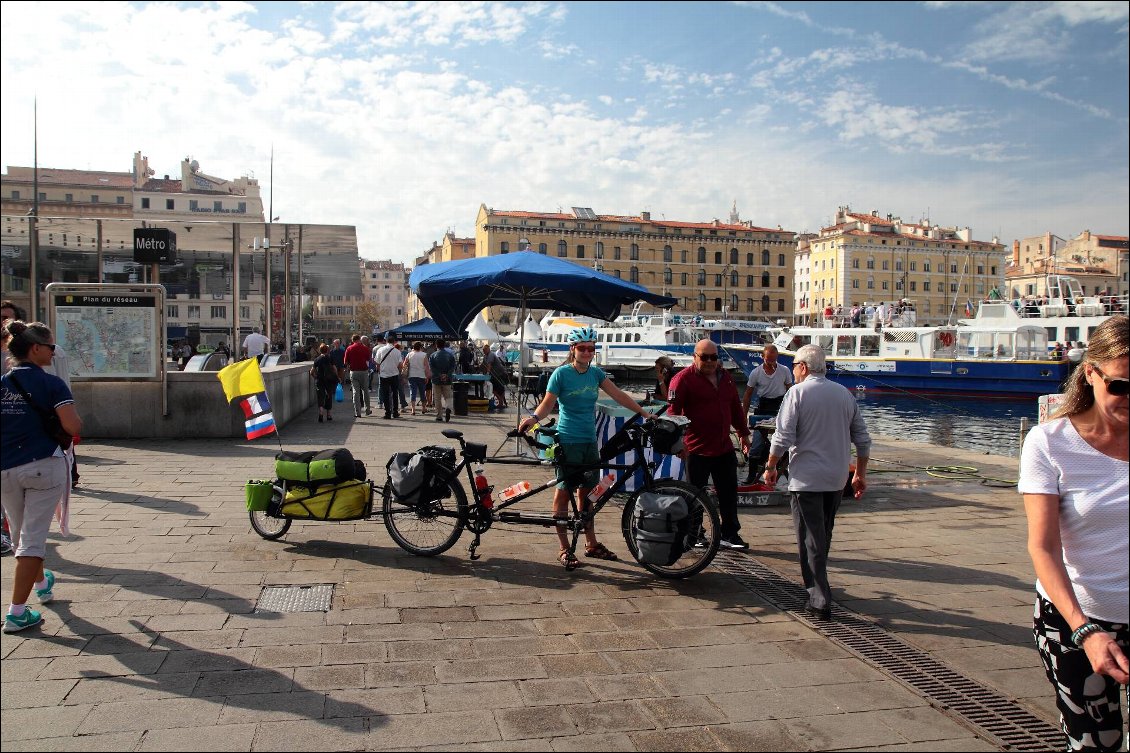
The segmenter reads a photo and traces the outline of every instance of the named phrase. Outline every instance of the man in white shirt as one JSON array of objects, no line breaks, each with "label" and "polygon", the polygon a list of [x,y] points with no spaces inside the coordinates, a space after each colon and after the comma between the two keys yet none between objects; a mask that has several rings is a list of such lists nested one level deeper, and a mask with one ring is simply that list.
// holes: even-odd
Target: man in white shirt
[{"label": "man in white shirt", "polygon": [[261,333],[261,328],[257,325],[251,334],[248,335],[243,342],[242,347],[243,353],[245,357],[257,357],[266,352],[271,340]]},{"label": "man in white shirt", "polygon": [[400,375],[402,356],[399,345],[394,335],[389,335],[388,343],[377,350],[373,357],[376,364],[377,372],[380,379],[380,396],[385,410],[384,419],[400,418]]}]

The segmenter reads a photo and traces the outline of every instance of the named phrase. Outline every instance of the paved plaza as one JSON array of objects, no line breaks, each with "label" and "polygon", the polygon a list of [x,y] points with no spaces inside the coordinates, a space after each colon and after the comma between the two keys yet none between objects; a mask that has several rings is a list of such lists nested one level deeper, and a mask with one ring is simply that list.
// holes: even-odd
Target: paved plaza
[{"label": "paved plaza", "polygon": [[[1003,744],[961,714],[894,676],[867,655],[780,605],[760,579],[733,575],[734,568],[757,566],[795,591],[799,573],[788,507],[742,508],[742,532],[752,550],[720,555],[717,565],[684,582],[656,578],[631,561],[619,530],[619,509],[608,508],[597,522],[602,541],[628,562],[589,561],[570,574],[558,563],[556,538],[550,529],[497,525],[485,534],[478,561],[467,558],[468,533],[442,557],[416,558],[393,544],[381,521],[295,524],[281,541],[264,541],[250,529],[242,495],[247,479],[271,477],[277,442],[270,438],[249,442],[234,440],[85,441],[78,447],[83,484],[73,498],[71,538],[51,533],[47,565],[57,573],[56,600],[43,608],[44,626],[2,638],[3,750],[1000,750]],[[1033,587],[1021,498],[1001,481],[1015,480],[1017,460],[877,437],[866,499],[846,502],[837,521],[829,571],[840,618],[866,625],[982,686],[1048,731],[1057,717],[1030,633]],[[391,453],[444,442],[439,429],[460,428],[472,439],[498,447],[514,416],[455,417],[446,428],[427,416],[353,419],[347,406],[325,425],[309,410],[281,430],[290,451],[348,446],[380,482]],[[255,611],[264,586],[332,584],[330,611],[284,614]],[[520,479],[519,468],[488,467],[497,487]],[[975,471],[929,475],[925,466],[968,466]],[[13,558],[2,565],[4,597],[10,596]]]}]

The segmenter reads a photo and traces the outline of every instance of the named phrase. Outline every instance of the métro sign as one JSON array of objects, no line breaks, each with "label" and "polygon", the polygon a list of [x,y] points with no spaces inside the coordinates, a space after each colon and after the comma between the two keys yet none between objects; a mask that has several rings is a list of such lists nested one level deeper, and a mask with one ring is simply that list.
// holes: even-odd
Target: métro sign
[{"label": "m\u00e9tro sign", "polygon": [[172,264],[176,262],[176,234],[168,228],[135,228],[133,232],[134,238],[134,263],[147,263]]}]

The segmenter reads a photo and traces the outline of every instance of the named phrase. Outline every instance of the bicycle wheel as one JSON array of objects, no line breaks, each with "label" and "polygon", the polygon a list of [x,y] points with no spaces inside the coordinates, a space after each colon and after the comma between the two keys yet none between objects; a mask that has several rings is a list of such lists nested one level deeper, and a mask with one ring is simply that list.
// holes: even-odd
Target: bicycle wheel
[{"label": "bicycle wheel", "polygon": [[410,553],[421,556],[433,556],[443,553],[457,542],[467,522],[468,508],[465,492],[457,477],[447,480],[448,493],[444,498],[427,503],[407,504],[399,501],[392,492],[391,482],[386,482],[382,491],[382,506],[385,525],[390,535],[397,544]]},{"label": "bicycle wheel", "polygon": [[264,511],[250,511],[249,516],[251,525],[255,532],[263,538],[269,540],[276,540],[285,534],[289,529],[292,523],[290,519],[271,517]]},{"label": "bicycle wheel", "polygon": [[[689,577],[699,572],[709,565],[717,552],[720,539],[720,517],[716,504],[702,491],[688,483],[668,478],[653,481],[650,489],[637,490],[625,505],[622,517],[622,530],[629,550],[634,558],[650,572],[665,578],[678,579]],[[636,541],[636,508],[640,495],[646,491],[661,495],[674,495],[682,497],[688,503],[690,523],[683,544],[685,550],[678,560],[669,565],[658,565],[641,560]]]}]

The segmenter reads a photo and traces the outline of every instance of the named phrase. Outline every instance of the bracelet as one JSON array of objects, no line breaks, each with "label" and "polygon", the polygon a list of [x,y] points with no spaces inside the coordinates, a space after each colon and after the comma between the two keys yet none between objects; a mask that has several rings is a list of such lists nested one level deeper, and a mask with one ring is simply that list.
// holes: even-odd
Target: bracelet
[{"label": "bracelet", "polygon": [[1093,634],[1100,632],[1104,630],[1101,626],[1093,622],[1088,622],[1075,630],[1071,635],[1071,641],[1076,647],[1081,647],[1086,638]]}]

